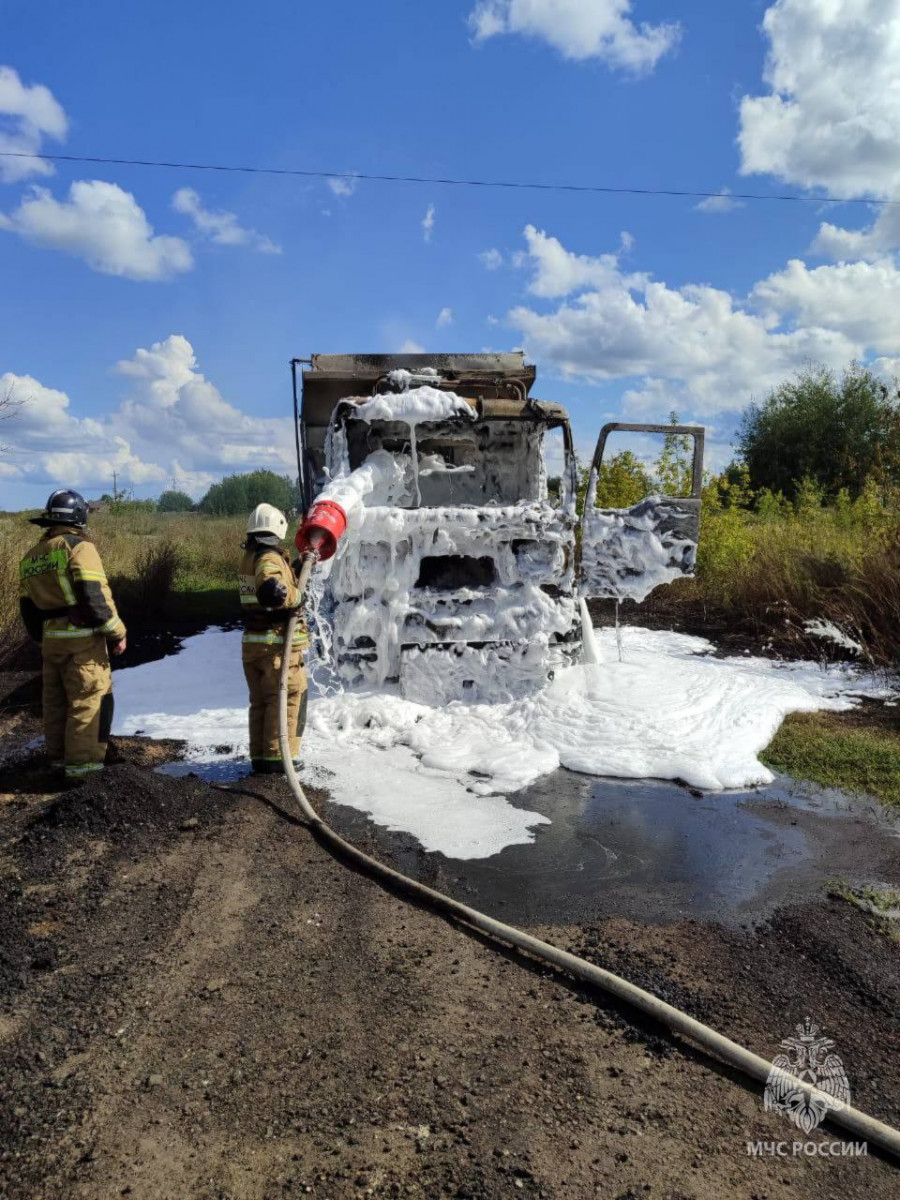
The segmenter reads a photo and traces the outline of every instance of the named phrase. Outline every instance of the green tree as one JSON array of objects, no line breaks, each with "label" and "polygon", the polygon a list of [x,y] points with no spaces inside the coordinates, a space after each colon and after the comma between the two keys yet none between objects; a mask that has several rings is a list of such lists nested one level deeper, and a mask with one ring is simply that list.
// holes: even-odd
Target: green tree
[{"label": "green tree", "polygon": [[809,367],[775,389],[761,404],[753,404],[744,412],[738,437],[739,452],[749,471],[751,487],[757,491],[765,488],[795,500],[805,479],[807,501],[810,483],[816,486],[826,500],[833,500],[843,487],[856,500],[870,478],[887,485],[900,481],[900,405],[896,396],[868,369],[852,363],[839,380],[834,373],[822,366]]},{"label": "green tree", "polygon": [[885,508],[879,487],[875,480],[870,478],[864,484],[852,507],[853,523],[870,528],[877,522],[886,515]]},{"label": "green tree", "polygon": [[230,516],[248,513],[260,503],[269,503],[287,513],[298,506],[298,489],[287,476],[280,476],[269,470],[258,470],[253,472],[228,476],[211,486],[199,505],[200,511],[208,515]]},{"label": "green tree", "polygon": [[[692,489],[693,465],[693,437],[685,434],[670,433],[666,435],[663,448],[655,465],[655,488],[663,495],[673,497],[690,496]],[[672,410],[670,414],[670,424],[676,427],[679,423],[678,414]]]},{"label": "green tree", "polygon": [[723,507],[744,508],[750,508],[753,501],[753,492],[751,487],[748,468],[742,463],[732,462],[717,479],[721,495]]},{"label": "green tree", "polygon": [[161,512],[182,512],[191,511],[194,506],[192,498],[184,492],[176,490],[169,490],[162,493],[157,502],[157,509]]}]

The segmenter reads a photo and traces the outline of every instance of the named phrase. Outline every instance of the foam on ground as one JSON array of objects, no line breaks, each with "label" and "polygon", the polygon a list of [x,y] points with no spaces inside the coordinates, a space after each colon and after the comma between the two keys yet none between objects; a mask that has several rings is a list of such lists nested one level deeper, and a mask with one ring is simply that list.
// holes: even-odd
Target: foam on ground
[{"label": "foam on ground", "polygon": [[[596,776],[676,778],[705,789],[737,788],[770,782],[773,776],[757,759],[788,712],[851,708],[859,696],[885,696],[888,690],[876,679],[844,664],[782,663],[753,657],[715,658],[707,640],[626,626],[622,631],[624,660],[619,663],[614,630],[594,630],[598,662],[569,668],[532,697],[502,704],[418,704],[387,688],[311,698],[302,778],[327,787],[333,800],[364,812],[386,828],[409,832],[426,848],[458,858],[486,858],[508,845],[531,842],[545,816],[515,807],[506,797],[560,766]],[[115,673],[116,733],[184,739],[191,760],[207,764],[247,754],[247,696],[241,664],[240,631],[211,630],[185,641],[181,654]]]}]

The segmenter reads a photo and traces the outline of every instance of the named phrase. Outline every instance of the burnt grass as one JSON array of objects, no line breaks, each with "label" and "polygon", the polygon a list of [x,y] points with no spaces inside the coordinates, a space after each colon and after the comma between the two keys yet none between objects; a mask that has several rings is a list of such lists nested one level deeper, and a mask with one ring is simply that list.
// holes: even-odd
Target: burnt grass
[{"label": "burnt grass", "polygon": [[[284,781],[270,779],[226,788],[155,774],[146,764],[146,748],[125,741],[107,772],[57,796],[46,790],[37,759],[0,775],[0,904],[0,1194],[13,1200],[132,1197],[267,1200],[286,1195],[460,1197],[657,1197],[712,1200],[725,1196],[894,1197],[897,1168],[873,1154],[863,1159],[752,1159],[746,1141],[793,1139],[794,1128],[762,1110],[761,1089],[633,1011],[404,901],[336,861],[295,821]],[[784,911],[754,931],[683,921],[649,927],[617,917],[591,925],[537,929],[538,934],[619,973],[767,1057],[807,1014],[834,1039],[850,1075],[856,1105],[900,1124],[900,955],[881,927],[851,905],[824,900]]]}]

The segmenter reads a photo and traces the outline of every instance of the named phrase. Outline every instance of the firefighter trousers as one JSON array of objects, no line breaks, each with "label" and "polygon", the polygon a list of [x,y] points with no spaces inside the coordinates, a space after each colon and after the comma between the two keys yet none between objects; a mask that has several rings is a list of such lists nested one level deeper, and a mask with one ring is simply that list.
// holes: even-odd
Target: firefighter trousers
[{"label": "firefighter trousers", "polygon": [[[254,769],[258,771],[277,771],[282,761],[279,746],[279,724],[278,707],[280,676],[283,658],[283,644],[258,644],[244,642],[242,649],[243,667],[249,690],[250,702],[249,714],[250,756]],[[288,723],[292,758],[297,758],[306,717],[307,697],[307,682],[302,648],[296,645],[291,652],[288,698]]]},{"label": "firefighter trousers", "polygon": [[67,777],[77,778],[103,768],[113,716],[113,701],[110,664],[106,639],[99,635],[71,638],[55,638],[45,635],[42,645],[43,665],[43,719],[47,754],[51,762],[64,764]]}]

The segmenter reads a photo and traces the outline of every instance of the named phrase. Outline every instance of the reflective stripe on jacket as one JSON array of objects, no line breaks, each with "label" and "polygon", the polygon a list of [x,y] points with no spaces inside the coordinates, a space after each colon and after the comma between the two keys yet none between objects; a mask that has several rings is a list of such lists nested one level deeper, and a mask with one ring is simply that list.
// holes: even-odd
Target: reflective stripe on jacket
[{"label": "reflective stripe on jacket", "polygon": [[[265,632],[255,633],[246,630],[241,641],[245,644],[282,645],[284,641],[284,629],[272,629]],[[295,627],[292,643],[293,647],[306,647],[309,643],[309,635],[305,627],[301,628],[301,621]]]},{"label": "reflective stripe on jacket", "polygon": [[84,531],[70,526],[55,526],[47,529],[39,541],[22,559],[20,565],[20,599],[23,617],[31,633],[36,619],[43,622],[42,634],[44,638],[83,639],[99,635],[116,642],[125,636],[125,626],[118,614],[98,551]]},{"label": "reflective stripe on jacket", "polygon": [[[244,643],[272,645],[283,644],[285,624],[299,597],[296,578],[287,551],[282,548],[260,544],[250,540],[245,548],[238,575],[239,597],[245,626]],[[309,639],[305,621],[301,620],[296,623],[292,646],[306,646]]]}]

